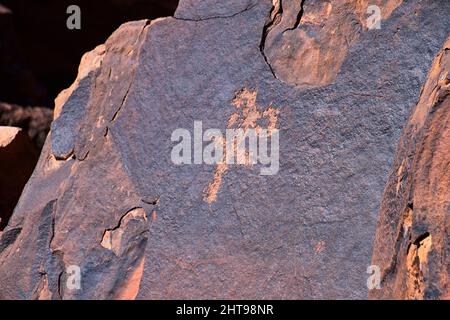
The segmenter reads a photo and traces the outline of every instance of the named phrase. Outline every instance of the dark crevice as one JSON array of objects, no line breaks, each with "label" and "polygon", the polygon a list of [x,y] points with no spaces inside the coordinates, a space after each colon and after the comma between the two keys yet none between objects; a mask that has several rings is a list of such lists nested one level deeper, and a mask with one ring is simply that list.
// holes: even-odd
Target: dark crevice
[{"label": "dark crevice", "polygon": [[300,9],[297,15],[295,23],[293,27],[289,28],[284,30],[283,33],[287,31],[291,31],[297,29],[301,22],[304,11],[303,7],[305,2],[305,0],[302,0],[300,4]]},{"label": "dark crevice", "polygon": [[115,227],[111,228],[105,230],[102,238],[104,237],[106,232],[114,231],[120,228],[122,224],[123,219],[130,213],[135,210],[139,209],[143,209],[144,208],[137,206],[139,207],[135,207],[129,210],[124,214],[121,216],[118,223]]},{"label": "dark crevice", "polygon": [[278,9],[274,6],[273,5],[269,13],[269,18],[264,27],[261,41],[260,46],[261,51],[264,51],[266,39],[268,35],[272,28],[278,24],[281,19],[281,17],[283,13],[282,0],[280,0]]},{"label": "dark crevice", "polygon": [[256,6],[257,6],[257,3],[256,3],[249,5],[249,6],[241,11],[238,12],[230,15],[219,16],[215,16],[202,18],[195,19],[179,17],[174,16],[173,18],[177,20],[186,21],[198,22],[203,21],[218,19],[225,19],[232,18],[243,13],[252,9]]},{"label": "dark crevice", "polygon": [[141,199],[142,202],[146,204],[153,205],[158,205],[159,203],[160,197],[155,197],[153,198],[145,198]]},{"label": "dark crevice", "polygon": [[74,156],[74,150],[72,147],[72,150],[68,153],[65,155],[61,155],[55,156],[57,155],[53,154],[56,160],[61,161],[65,161],[69,159]]},{"label": "dark crevice", "polygon": [[61,271],[58,277],[57,286],[57,293],[60,300],[62,300],[62,278],[64,274],[64,271]]},{"label": "dark crevice", "polygon": [[[283,13],[283,5],[282,0],[279,0],[277,8],[274,4],[269,14],[269,18],[263,29],[263,32],[260,44],[260,51],[266,63],[270,69],[274,77],[278,79],[274,70],[267,57],[265,53],[265,49],[266,41],[267,37],[270,32],[276,25],[280,23]],[[302,0],[300,4],[300,8],[295,21],[294,25],[290,28],[285,29],[282,33],[294,30],[298,28],[301,22],[303,16],[304,10],[303,8],[305,0]]]},{"label": "dark crevice", "polygon": [[44,270],[39,270],[38,273],[40,278],[39,279],[38,283],[37,283],[35,288],[33,291],[32,298],[30,299],[34,300],[38,300],[41,292],[42,292],[44,288],[45,280],[46,278],[48,281],[48,275],[46,271]]},{"label": "dark crevice", "polygon": [[123,98],[119,107],[118,107],[110,121],[110,122],[114,122],[116,119],[119,113],[123,106],[126,101],[127,98],[132,85],[132,82],[131,82],[128,87]]},{"label": "dark crevice", "polygon": [[282,0],[279,1],[279,6],[277,7],[273,5],[269,13],[268,21],[266,23],[263,29],[262,34],[261,41],[259,47],[261,53],[274,78],[278,79],[265,53],[265,46],[267,37],[269,33],[281,20],[282,15],[283,13]]},{"label": "dark crevice", "polygon": [[[56,217],[55,219],[56,210],[53,210],[52,216],[51,219],[51,231],[49,243],[49,248],[52,253],[53,253],[53,250],[51,249],[51,245],[55,236],[55,231]],[[56,199],[55,202],[56,204]]]},{"label": "dark crevice", "polygon": [[421,242],[430,236],[430,233],[428,232],[426,232],[422,234],[418,237],[416,239],[414,242],[414,246],[415,245],[418,247],[420,247],[420,242]]},{"label": "dark crevice", "polygon": [[413,243],[409,242],[407,247],[406,254],[408,255],[412,244]]},{"label": "dark crevice", "polygon": [[86,151],[84,155],[79,157],[76,157],[76,155],[73,156],[75,160],[77,160],[81,162],[82,161],[86,160],[90,152],[90,150]]}]

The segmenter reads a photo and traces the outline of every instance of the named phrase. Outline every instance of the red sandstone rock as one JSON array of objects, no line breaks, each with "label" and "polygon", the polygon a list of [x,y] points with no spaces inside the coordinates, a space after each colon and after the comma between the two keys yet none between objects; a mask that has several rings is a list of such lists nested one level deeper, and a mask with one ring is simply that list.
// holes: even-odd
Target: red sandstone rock
[{"label": "red sandstone rock", "polygon": [[[328,11],[318,1],[301,6],[301,1],[283,1],[282,13],[276,1],[229,0],[229,6],[218,0],[184,0],[173,18],[132,22],[122,26],[101,46],[86,56],[74,85],[59,97],[55,120],[37,166],[7,227],[0,237],[0,299],[82,299],[279,298],[367,298],[366,280],[381,198],[401,129],[411,109],[416,103],[432,61],[448,35],[450,2],[378,1],[384,12],[381,30],[366,30],[362,23],[363,1],[329,1],[338,10],[330,14],[323,31],[313,32]],[[192,129],[195,120],[202,121],[204,128],[254,128],[271,125],[280,130],[280,168],[275,176],[260,176],[261,165],[248,166],[176,165],[171,161],[171,134],[178,128]],[[81,287],[75,290],[70,284],[72,266],[80,267]],[[335,23],[356,32],[346,40],[347,33],[331,35]],[[347,13],[362,4],[350,20]]]},{"label": "red sandstone rock", "polygon": [[413,110],[401,137],[393,167],[384,194],[381,207],[381,213],[374,248],[372,263],[381,267],[382,271],[381,289],[370,291],[370,298],[397,299],[450,299],[450,293],[448,268],[450,264],[449,254],[450,212],[450,83],[450,37],[435,59],[429,72],[428,78],[422,89],[418,104]]}]

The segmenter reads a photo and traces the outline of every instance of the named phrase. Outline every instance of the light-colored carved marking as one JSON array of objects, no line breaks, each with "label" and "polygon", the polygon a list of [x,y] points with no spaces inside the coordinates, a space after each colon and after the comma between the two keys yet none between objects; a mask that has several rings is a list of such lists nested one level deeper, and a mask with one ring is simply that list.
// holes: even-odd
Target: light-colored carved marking
[{"label": "light-colored carved marking", "polygon": [[[232,105],[235,106],[236,110],[229,118],[227,122],[227,128],[243,129],[245,135],[248,129],[254,129],[257,133],[264,128],[260,124],[259,126],[258,121],[263,120],[267,121],[266,127],[269,132],[270,137],[272,130],[276,128],[278,120],[278,110],[270,106],[263,111],[259,111],[256,102],[257,90],[244,89],[238,92],[232,102]],[[213,181],[209,183],[204,192],[204,201],[210,204],[216,201],[218,192],[219,192],[225,173],[230,169],[226,163],[226,155],[229,151],[226,147],[226,139],[223,139],[217,143],[222,144],[224,152],[220,163],[216,165]],[[249,152],[245,152],[245,161],[246,165],[251,165],[251,161],[250,161],[252,154]],[[237,146],[235,140],[232,152],[237,155]]]},{"label": "light-colored carved marking", "polygon": [[320,241],[316,243],[315,249],[316,253],[318,253],[322,252],[325,248],[325,241]]}]

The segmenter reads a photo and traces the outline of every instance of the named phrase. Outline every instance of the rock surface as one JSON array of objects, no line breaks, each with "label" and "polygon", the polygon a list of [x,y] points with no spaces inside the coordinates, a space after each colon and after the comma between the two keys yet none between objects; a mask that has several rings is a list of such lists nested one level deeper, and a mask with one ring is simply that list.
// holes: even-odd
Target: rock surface
[{"label": "rock surface", "polygon": [[393,299],[450,299],[449,274],[450,259],[448,255],[450,251],[449,235],[450,231],[450,115],[450,37],[434,61],[417,105],[414,109],[402,134],[393,167],[384,194],[381,207],[381,213],[375,242],[372,264],[380,266],[382,273],[381,290],[371,290],[370,294],[371,298]]},{"label": "rock surface", "polygon": [[272,66],[274,74],[281,80],[302,87],[313,87],[326,85],[334,82],[351,46],[358,42],[359,37],[371,27],[366,14],[369,5],[377,5],[381,10],[381,16],[382,20],[388,19],[395,9],[402,4],[403,0],[379,0],[375,1],[361,0],[357,1],[351,0],[336,1],[276,0],[274,4],[274,9],[271,14],[271,18],[264,35],[266,39],[262,44],[268,61]]},{"label": "rock surface", "polygon": [[[411,109],[416,103],[432,61],[448,35],[450,2],[446,1],[378,1],[384,16],[380,30],[369,30],[363,26],[358,12],[349,21],[348,12],[365,1],[329,1],[332,11],[323,31],[313,32],[326,10],[320,1],[273,1],[231,0],[226,3],[216,0],[182,0],[173,18],[127,23],[87,57],[75,85],[61,96],[55,121],[36,168],[0,241],[0,298],[49,299],[109,298],[116,299],[231,298],[366,298],[368,290],[366,284],[381,196],[401,130]],[[193,131],[194,121],[201,121],[205,130],[211,128],[273,126],[280,130],[280,169],[276,175],[260,175],[260,165],[249,166],[175,165],[171,160],[172,132],[180,127]],[[75,265],[81,268],[81,289],[67,285],[72,275],[66,270]],[[330,37],[335,21],[354,33],[347,43],[347,32]],[[332,44],[340,48],[336,56],[329,60]]]}]

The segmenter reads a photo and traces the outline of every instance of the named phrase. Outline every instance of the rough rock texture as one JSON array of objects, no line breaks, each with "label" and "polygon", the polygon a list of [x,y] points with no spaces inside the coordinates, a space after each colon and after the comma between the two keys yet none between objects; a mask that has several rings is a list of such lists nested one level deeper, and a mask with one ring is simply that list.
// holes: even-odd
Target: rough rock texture
[{"label": "rough rock texture", "polygon": [[[273,14],[282,2],[234,0],[227,2],[215,0],[183,0],[174,18],[127,23],[114,33],[105,44],[88,55],[75,85],[61,96],[58,115],[43,150],[40,160],[0,241],[0,298],[113,298],[117,299],[226,298],[367,298],[366,280],[382,193],[402,126],[416,102],[432,61],[448,35],[450,1],[429,1],[380,2],[384,16],[381,30],[367,30],[356,17],[350,21],[341,1],[329,1],[330,6],[340,8],[329,18],[356,32],[349,43],[340,39],[348,34],[336,34],[336,45],[342,47],[333,61],[324,61],[331,50],[326,33],[309,33],[302,17],[319,21],[323,12],[322,1],[306,1],[302,10],[300,1],[283,1],[283,10]],[[193,130],[194,121],[202,121],[204,129],[274,127],[280,129],[280,170],[276,175],[260,176],[260,165],[248,166],[176,165],[171,162],[171,133],[178,128]],[[73,264],[81,267],[81,289],[75,290],[65,285],[70,276],[65,269]],[[309,71],[302,71],[309,46],[318,59],[310,59]],[[285,31],[286,39],[277,30],[278,26],[296,27],[297,22],[301,29]],[[307,81],[300,81],[304,72],[313,73]],[[323,64],[330,76],[322,77]],[[292,68],[292,79],[287,76],[286,68]],[[353,7],[365,1],[346,2]]]},{"label": "rough rock texture", "polygon": [[50,128],[51,123],[53,119],[53,110],[43,107],[25,107],[13,104],[0,102],[0,126],[13,126],[22,128],[27,132],[35,147],[36,152],[42,148]]},{"label": "rough rock texture", "polygon": [[25,185],[32,173],[38,157],[38,152],[34,149],[32,144],[26,133],[19,128],[13,127],[0,126],[0,216],[0,230],[3,230],[9,219]]},{"label": "rough rock texture", "polygon": [[381,290],[373,290],[369,293],[372,298],[395,299],[450,299],[449,274],[450,260],[449,256],[450,248],[449,236],[450,232],[450,98],[450,37],[434,61],[417,105],[414,109],[402,134],[393,167],[384,194],[381,207],[381,213],[374,247],[373,264],[379,265],[382,270]]}]

